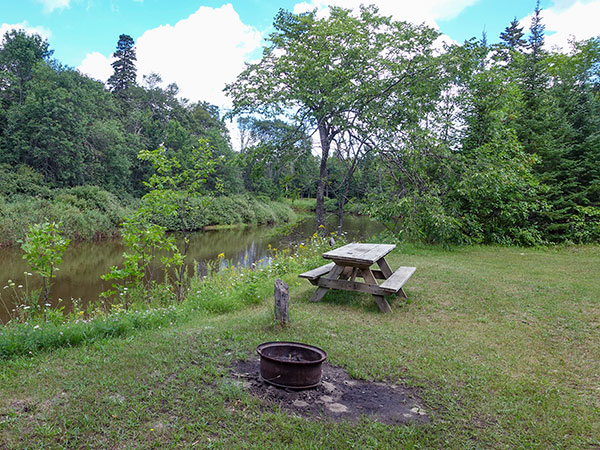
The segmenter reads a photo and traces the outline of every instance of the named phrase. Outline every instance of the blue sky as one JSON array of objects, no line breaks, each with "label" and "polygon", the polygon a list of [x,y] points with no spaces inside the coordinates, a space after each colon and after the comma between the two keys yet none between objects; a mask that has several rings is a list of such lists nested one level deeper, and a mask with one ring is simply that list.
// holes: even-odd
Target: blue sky
[{"label": "blue sky", "polygon": [[[0,0],[0,22],[10,24],[27,24],[32,27],[42,27],[50,32],[50,43],[55,52],[55,57],[65,64],[76,67],[81,64],[86,55],[95,51],[108,55],[113,51],[119,34],[125,33],[137,38],[147,30],[166,24],[173,24],[189,16],[201,6],[216,8],[231,2],[243,22],[260,30],[267,30],[279,8],[291,10],[300,2],[291,0],[274,2],[265,0],[247,0],[226,2],[218,0],[206,1],[172,0],[72,0],[67,7],[50,10],[39,0]],[[474,36],[480,37],[484,27],[490,40],[494,40],[513,17],[523,17],[529,14],[535,5],[534,0],[481,0],[466,8],[456,17],[437,21],[441,31],[459,42]],[[550,1],[544,1],[541,6],[547,6]],[[54,4],[65,4],[58,0]]]},{"label": "blue sky", "polygon": [[[58,60],[100,80],[105,80],[111,72],[110,62],[119,34],[126,33],[136,40],[138,55],[138,75],[158,71],[166,82],[177,82],[184,96],[193,100],[206,100],[219,105],[226,105],[227,101],[221,91],[225,83],[233,80],[246,62],[260,55],[261,41],[270,30],[272,20],[279,8],[299,12],[316,7],[322,9],[331,3],[339,6],[354,7],[369,0],[281,0],[277,2],[265,0],[205,0],[201,1],[177,0],[0,0],[0,33],[15,27],[38,32],[47,37]],[[460,42],[471,37],[480,37],[484,28],[490,42],[496,41],[499,34],[515,16],[528,26],[529,17],[535,6],[535,0],[370,0],[381,8],[381,12],[397,19],[424,22],[437,28],[454,41]],[[600,33],[597,20],[600,16],[600,0],[541,0],[550,45],[565,45],[569,34],[576,34],[578,38],[587,38]]]}]

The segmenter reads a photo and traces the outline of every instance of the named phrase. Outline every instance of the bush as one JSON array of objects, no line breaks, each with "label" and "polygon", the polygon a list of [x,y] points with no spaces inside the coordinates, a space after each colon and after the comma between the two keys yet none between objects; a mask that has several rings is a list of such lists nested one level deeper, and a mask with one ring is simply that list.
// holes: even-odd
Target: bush
[{"label": "bush", "polygon": [[[192,230],[199,230],[206,226],[215,225],[256,224],[270,224],[288,222],[296,217],[291,207],[282,202],[259,200],[248,196],[239,195],[235,196],[223,196],[211,198],[208,206],[202,207],[203,198],[191,198],[192,207],[197,204],[198,208],[192,208],[195,212],[188,222]],[[154,216],[151,221],[165,227],[172,232],[179,229],[178,219],[174,216],[170,217]]]},{"label": "bush", "polygon": [[125,216],[131,214],[131,208],[122,205],[120,200],[113,194],[94,186],[83,186],[67,189],[58,189],[50,192],[49,197],[34,197],[21,194],[15,194],[10,197],[0,197],[0,227],[1,245],[11,245],[23,238],[29,225],[44,222],[62,222],[65,236],[73,240],[90,240],[108,236],[116,232]]},{"label": "bush", "polygon": [[50,196],[51,190],[45,186],[42,175],[26,165],[20,165],[14,170],[9,164],[0,164],[0,195],[9,198],[15,195],[21,195],[41,197],[46,197]]},{"label": "bush", "polygon": [[[133,205],[126,205],[113,194],[95,186],[79,186],[79,187],[51,190],[49,197],[33,197],[22,194],[13,194],[9,197],[0,195],[0,245],[11,245],[23,238],[29,225],[42,222],[62,222],[65,236],[72,240],[89,240],[103,238],[116,233],[124,219],[133,213]],[[285,223],[295,219],[296,215],[288,203],[259,199],[244,195],[214,197],[205,209],[202,205],[203,198],[191,198],[194,214],[189,221],[192,230],[199,230],[208,225],[265,224]],[[154,216],[151,221],[172,231],[177,231],[180,227],[177,217],[162,217]]]}]

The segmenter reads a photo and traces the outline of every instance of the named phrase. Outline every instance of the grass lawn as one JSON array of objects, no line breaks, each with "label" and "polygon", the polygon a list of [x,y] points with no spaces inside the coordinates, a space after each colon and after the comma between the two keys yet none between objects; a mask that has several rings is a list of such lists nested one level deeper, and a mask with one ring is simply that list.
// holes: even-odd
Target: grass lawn
[{"label": "grass lawn", "polygon": [[[226,448],[334,448],[600,448],[600,247],[572,247],[557,249],[468,247],[447,251],[437,248],[402,247],[389,256],[390,266],[413,265],[418,269],[406,286],[410,302],[392,301],[393,314],[382,315],[369,295],[330,292],[318,305],[307,302],[315,288],[290,274],[291,326],[282,330],[271,321],[272,299],[265,299],[261,305],[220,316],[200,316],[182,325],[145,332],[123,339],[109,339],[76,348],[58,350],[0,362],[0,449],[37,448]],[[425,425],[387,426],[364,418],[359,423],[331,422],[295,416],[253,398],[228,376],[231,362],[254,355],[255,346],[267,340],[299,340],[325,348],[331,363],[344,368],[354,377],[409,385],[418,389],[432,423]]]}]

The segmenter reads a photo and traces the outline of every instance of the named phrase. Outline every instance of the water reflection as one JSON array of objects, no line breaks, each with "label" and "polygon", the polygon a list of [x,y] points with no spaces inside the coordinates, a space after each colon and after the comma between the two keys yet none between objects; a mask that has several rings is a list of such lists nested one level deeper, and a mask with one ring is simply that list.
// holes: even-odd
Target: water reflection
[{"label": "water reflection", "polygon": [[[315,220],[311,218],[299,222],[283,234],[275,233],[273,227],[264,226],[239,228],[230,230],[199,232],[192,235],[188,264],[189,270],[198,270],[203,276],[207,271],[207,262],[217,263],[219,254],[224,253],[225,257],[219,261],[222,267],[228,264],[240,265],[246,267],[269,263],[268,251],[269,245],[275,248],[283,248],[304,241],[315,232]],[[91,300],[96,300],[99,294],[110,287],[110,283],[101,280],[100,276],[108,272],[111,266],[119,265],[122,261],[122,254],[125,248],[121,239],[96,243],[84,242],[70,245],[65,252],[58,274],[52,285],[52,306],[64,306],[67,312],[72,305],[71,298],[81,299],[84,306]],[[11,289],[2,289],[10,278],[16,285],[25,284],[24,272],[30,271],[19,248],[0,249],[0,322],[8,321],[8,311],[15,307]],[[364,217],[348,216],[345,220],[344,230],[352,239],[359,240],[383,230],[380,225]],[[331,215],[327,221],[326,232],[332,232],[336,229],[337,217]],[[40,288],[41,282],[38,276],[30,277],[30,288]]]}]

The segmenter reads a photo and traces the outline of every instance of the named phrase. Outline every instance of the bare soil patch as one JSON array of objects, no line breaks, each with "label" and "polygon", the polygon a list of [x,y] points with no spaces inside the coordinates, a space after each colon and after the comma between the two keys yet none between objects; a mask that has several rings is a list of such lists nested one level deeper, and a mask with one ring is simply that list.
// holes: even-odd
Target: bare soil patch
[{"label": "bare soil patch", "polygon": [[401,385],[365,381],[351,378],[344,369],[323,363],[323,375],[321,384],[315,388],[302,390],[295,390],[278,388],[263,381],[259,374],[259,359],[235,362],[232,369],[232,376],[240,385],[249,390],[252,395],[259,398],[266,404],[275,404],[290,412],[323,420],[343,420],[356,421],[364,416],[388,425],[396,425],[412,423],[429,423],[431,419],[422,406],[422,401],[415,390]]}]

